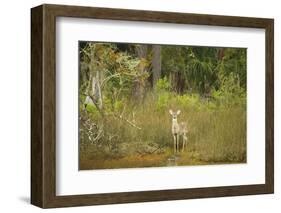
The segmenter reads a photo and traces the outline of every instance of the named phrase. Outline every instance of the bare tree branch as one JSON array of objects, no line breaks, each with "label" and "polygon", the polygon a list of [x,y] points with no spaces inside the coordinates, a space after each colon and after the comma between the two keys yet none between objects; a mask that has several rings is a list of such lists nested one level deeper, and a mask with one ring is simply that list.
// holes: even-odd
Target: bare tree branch
[{"label": "bare tree branch", "polygon": [[141,130],[141,128],[136,125],[132,122],[125,118],[121,115],[118,115],[114,114],[114,117],[117,118],[118,118],[126,122],[133,127],[137,128],[137,129]]}]

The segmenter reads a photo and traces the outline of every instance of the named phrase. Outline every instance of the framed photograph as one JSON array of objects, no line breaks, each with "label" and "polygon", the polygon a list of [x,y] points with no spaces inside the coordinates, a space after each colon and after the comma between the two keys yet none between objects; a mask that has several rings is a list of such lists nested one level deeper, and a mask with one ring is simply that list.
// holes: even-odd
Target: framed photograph
[{"label": "framed photograph", "polygon": [[274,193],[274,19],[192,14],[58,5],[42,5],[31,9],[31,124],[31,203],[42,208],[138,202]]}]

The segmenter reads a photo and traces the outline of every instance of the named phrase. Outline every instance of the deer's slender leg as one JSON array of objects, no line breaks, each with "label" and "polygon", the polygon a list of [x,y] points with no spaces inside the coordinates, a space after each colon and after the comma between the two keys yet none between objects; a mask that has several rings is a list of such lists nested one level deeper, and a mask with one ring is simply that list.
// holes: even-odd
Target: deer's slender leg
[{"label": "deer's slender leg", "polygon": [[177,150],[175,151],[179,152],[179,134],[177,134],[177,138],[176,142],[177,144],[176,143]]},{"label": "deer's slender leg", "polygon": [[183,140],[182,153],[184,151],[186,143],[186,137],[187,136],[183,135]]},{"label": "deer's slender leg", "polygon": [[173,135],[174,143],[174,153],[176,153],[176,137],[177,136]]},{"label": "deer's slender leg", "polygon": [[184,138],[183,136],[182,143],[182,150],[181,150],[183,153],[185,144]]}]

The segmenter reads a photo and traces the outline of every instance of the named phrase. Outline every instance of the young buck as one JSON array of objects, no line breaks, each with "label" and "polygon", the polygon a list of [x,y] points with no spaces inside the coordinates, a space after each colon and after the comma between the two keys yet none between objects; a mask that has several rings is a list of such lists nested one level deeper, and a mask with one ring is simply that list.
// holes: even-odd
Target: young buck
[{"label": "young buck", "polygon": [[172,133],[174,141],[174,153],[175,153],[179,152],[180,146],[179,148],[180,140],[180,136],[182,136],[183,140],[182,138],[183,143],[182,148],[182,150],[183,152],[187,141],[187,134],[188,130],[187,128],[187,124],[186,122],[182,122],[179,124],[177,120],[177,116],[182,112],[179,110],[178,110],[175,112],[174,112],[171,110],[169,110],[169,112],[172,116]]}]

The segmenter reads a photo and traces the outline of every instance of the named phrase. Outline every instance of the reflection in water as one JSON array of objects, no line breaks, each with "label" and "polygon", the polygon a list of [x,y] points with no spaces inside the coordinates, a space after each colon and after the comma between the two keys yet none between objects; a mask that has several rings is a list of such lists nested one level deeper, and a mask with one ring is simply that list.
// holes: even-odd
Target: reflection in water
[{"label": "reflection in water", "polygon": [[167,159],[167,166],[177,166],[178,164],[177,163],[180,158],[179,156],[174,155],[170,157]]}]

